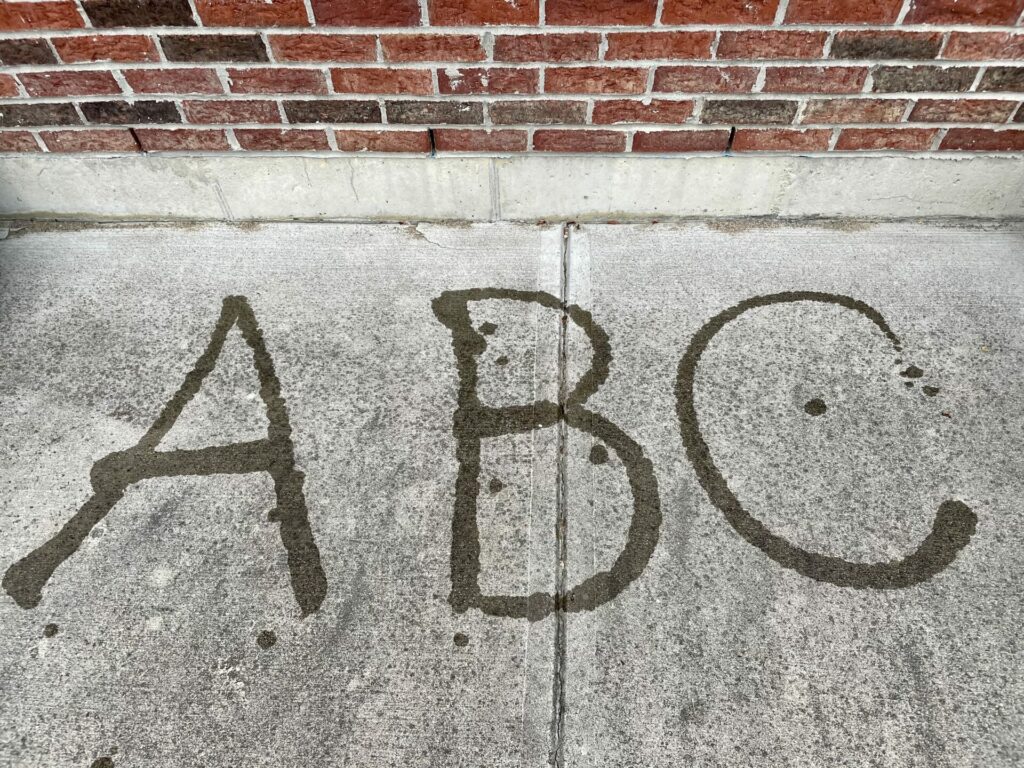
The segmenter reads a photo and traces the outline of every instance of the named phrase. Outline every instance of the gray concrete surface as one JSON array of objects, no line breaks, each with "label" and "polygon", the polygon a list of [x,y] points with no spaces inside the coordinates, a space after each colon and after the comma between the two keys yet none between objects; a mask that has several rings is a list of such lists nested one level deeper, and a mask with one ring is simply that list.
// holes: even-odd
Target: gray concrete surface
[{"label": "gray concrete surface", "polygon": [[641,220],[698,217],[776,216],[785,218],[844,217],[891,219],[930,217],[1024,218],[1024,157],[1012,154],[923,156],[882,154],[796,156],[765,153],[735,156],[568,156],[330,157],[272,153],[180,155],[159,153],[145,156],[53,155],[0,155],[0,216],[46,219],[136,220],[246,220],[442,221]]},{"label": "gray concrete surface", "polygon": [[991,224],[787,226],[732,222],[712,225],[544,226],[252,225],[15,227],[0,244],[0,638],[0,766],[548,766],[968,766],[1008,768],[1024,762],[1024,591],[1022,587],[1024,226]]}]

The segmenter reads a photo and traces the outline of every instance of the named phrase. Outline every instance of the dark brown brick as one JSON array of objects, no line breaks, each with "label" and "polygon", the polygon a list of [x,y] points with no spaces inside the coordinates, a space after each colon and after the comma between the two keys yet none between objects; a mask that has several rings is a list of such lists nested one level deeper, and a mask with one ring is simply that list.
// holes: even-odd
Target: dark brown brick
[{"label": "dark brown brick", "polygon": [[877,150],[922,151],[929,150],[939,129],[927,128],[846,128],[841,131],[835,149],[840,151],[847,150]]},{"label": "dark brown brick", "polygon": [[0,131],[0,152],[37,152],[42,151],[36,142],[31,133],[24,131]]},{"label": "dark brown brick", "polygon": [[295,101],[289,100],[283,103],[289,123],[381,123],[380,107],[376,101],[362,100],[341,101],[337,100],[323,100]]},{"label": "dark brown brick", "polygon": [[620,131],[604,130],[539,129],[534,132],[533,141],[533,149],[537,151],[568,152],[623,152],[626,147],[626,134]]},{"label": "dark brown brick", "polygon": [[654,21],[658,0],[547,0],[545,8],[545,23],[551,25],[590,26],[607,26],[650,25]]},{"label": "dark brown brick", "polygon": [[165,129],[141,128],[134,131],[144,151],[230,151],[231,147],[223,130],[195,129]]},{"label": "dark brown brick", "polygon": [[464,152],[518,152],[527,150],[527,132],[518,130],[442,129],[435,130],[435,144],[437,151]]},{"label": "dark brown brick", "polygon": [[16,39],[0,40],[0,63],[10,66],[19,65],[32,65],[56,63],[56,58],[44,39]]},{"label": "dark brown brick", "polygon": [[53,104],[49,103],[43,104],[22,103],[14,104],[0,104],[0,126],[9,127],[59,125],[74,125],[82,123],[72,104],[67,103]]},{"label": "dark brown brick", "polygon": [[940,150],[983,151],[1024,151],[1024,130],[1018,129],[1004,129],[1000,130],[969,128],[952,128],[946,135],[939,146]]},{"label": "dark brown brick", "polygon": [[183,108],[187,122],[195,124],[276,123],[282,122],[277,102],[272,100],[219,100],[187,100],[183,102]]},{"label": "dark brown brick", "polygon": [[580,101],[500,101],[492,104],[489,109],[491,120],[496,124],[544,125],[549,124],[581,124],[586,121],[587,103]]},{"label": "dark brown brick", "polygon": [[808,101],[801,120],[805,124],[881,123],[900,122],[910,101],[903,99],[825,99]]},{"label": "dark brown brick", "polygon": [[841,59],[933,59],[937,56],[942,44],[942,33],[907,32],[893,31],[839,31],[835,37],[831,50],[831,57]]},{"label": "dark brown brick", "polygon": [[665,0],[661,19],[663,24],[771,24],[775,16],[779,0]]},{"label": "dark brown brick", "polygon": [[512,3],[505,0],[428,0],[430,25],[438,26],[520,25],[536,25],[539,21],[539,0],[518,0]]},{"label": "dark brown brick", "polygon": [[939,91],[962,92],[967,91],[976,76],[977,68],[971,67],[957,67],[943,68],[936,66],[878,66],[872,71],[873,79],[873,92],[894,92]]},{"label": "dark brown brick", "polygon": [[693,101],[653,100],[646,104],[641,100],[617,100],[612,100],[595,102],[591,121],[595,124],[664,123],[682,123],[693,113]]},{"label": "dark brown brick", "polygon": [[113,124],[180,123],[181,119],[175,104],[169,101],[98,101],[96,102],[83,102],[80,107],[87,121],[94,124],[102,123]]},{"label": "dark brown brick", "polygon": [[501,62],[546,62],[591,61],[597,59],[600,45],[600,35],[591,33],[568,34],[559,34],[498,35],[495,39],[494,52],[494,60]]},{"label": "dark brown brick", "polygon": [[1024,123],[1024,102],[1019,105],[1015,116],[1013,122],[1020,123]]},{"label": "dark brown brick", "polygon": [[418,0],[312,0],[312,9],[318,26],[388,27],[393,26],[420,26],[420,12]]},{"label": "dark brown brick", "polygon": [[717,60],[740,59],[796,59],[821,58],[827,36],[826,32],[759,30],[749,31],[722,31],[716,54]]},{"label": "dark brown brick", "polygon": [[224,91],[215,70],[195,68],[196,69],[127,69],[122,72],[133,92],[140,93],[183,94],[218,94]]},{"label": "dark brown brick", "polygon": [[389,123],[404,124],[482,124],[483,116],[482,104],[473,102],[435,101],[387,101],[385,105]]},{"label": "dark brown brick", "polygon": [[102,28],[121,27],[183,26],[196,26],[188,0],[82,0],[82,5],[93,26]]},{"label": "dark brown brick", "polygon": [[537,93],[539,88],[539,69],[520,67],[490,68],[449,68],[437,70],[439,91],[443,94],[528,94]]},{"label": "dark brown brick", "polygon": [[728,145],[730,132],[726,130],[675,130],[673,131],[641,131],[634,135],[632,150],[636,152],[668,153],[683,152],[724,152]]},{"label": "dark brown brick", "polygon": [[915,106],[908,120],[914,122],[964,122],[1001,123],[1007,121],[1017,106],[1014,102],[1001,100],[977,99],[950,99],[946,100],[921,100]]},{"label": "dark brown brick", "polygon": [[100,129],[89,129],[85,130],[41,132],[41,137],[49,150],[53,152],[136,152],[140,151],[139,145],[129,130],[121,129],[104,130]]},{"label": "dark brown brick", "polygon": [[246,150],[275,151],[326,151],[330,149],[325,130],[305,129],[235,129],[234,132],[239,145]]},{"label": "dark brown brick", "polygon": [[259,35],[161,35],[160,42],[167,59],[174,62],[263,62],[268,61],[267,51]]},{"label": "dark brown brick", "polygon": [[981,79],[977,90],[987,92],[1024,92],[1024,67],[1002,66],[994,66],[987,68]]},{"label": "dark brown brick", "polygon": [[424,130],[338,130],[334,132],[339,151],[360,152],[389,152],[426,153],[430,151],[431,144],[428,132]]},{"label": "dark brown brick", "polygon": [[1024,0],[914,0],[905,20],[909,24],[964,24],[1013,25],[1024,10]]},{"label": "dark brown brick", "polygon": [[701,122],[707,124],[748,125],[769,124],[788,124],[792,122],[798,107],[797,102],[782,100],[708,100],[705,105],[701,117]]}]

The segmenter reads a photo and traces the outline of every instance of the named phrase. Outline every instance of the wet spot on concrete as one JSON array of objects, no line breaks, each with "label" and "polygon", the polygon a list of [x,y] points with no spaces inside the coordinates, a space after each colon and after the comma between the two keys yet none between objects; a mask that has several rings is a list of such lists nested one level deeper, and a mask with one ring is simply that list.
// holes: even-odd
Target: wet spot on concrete
[{"label": "wet spot on concrete", "polygon": [[803,408],[806,413],[812,416],[819,416],[824,414],[827,409],[825,402],[819,398],[814,398],[806,402]]},{"label": "wet spot on concrete", "polygon": [[104,756],[97,759],[91,764],[90,768],[114,768],[114,763],[111,757],[107,756]]},{"label": "wet spot on concrete", "polygon": [[469,643],[469,638],[466,634],[459,632],[454,634],[453,642],[456,646],[461,647],[466,647]]},{"label": "wet spot on concrete", "polygon": [[47,638],[52,638],[58,634],[59,628],[57,624],[53,623],[49,623],[44,627],[43,632],[43,636]]},{"label": "wet spot on concrete", "polygon": [[266,650],[274,646],[277,642],[277,638],[274,632],[270,630],[263,630],[258,634],[256,641],[258,646],[262,649]]},{"label": "wet spot on concrete", "polygon": [[592,447],[589,454],[589,461],[593,464],[598,465],[607,463],[609,456],[607,449],[603,445],[597,444]]},{"label": "wet spot on concrete", "polygon": [[492,478],[489,483],[488,488],[491,494],[495,494],[499,493],[503,489],[504,485],[500,480],[496,478]]},{"label": "wet spot on concrete", "polygon": [[497,328],[496,324],[488,321],[483,323],[479,326],[479,330],[481,334],[485,335],[492,335],[496,332]]},{"label": "wet spot on concrete", "polygon": [[911,365],[899,373],[900,375],[909,379],[919,379],[924,375],[924,371],[915,365]]},{"label": "wet spot on concrete", "polygon": [[907,388],[912,388],[915,386],[915,382],[911,381],[908,381],[903,384]]},{"label": "wet spot on concrete", "polygon": [[933,397],[937,395],[940,391],[940,388],[933,386],[928,385],[923,387],[923,391],[926,396]]},{"label": "wet spot on concrete", "polygon": [[495,363],[499,366],[504,366],[508,364],[509,360],[508,356],[502,355],[496,359]]}]

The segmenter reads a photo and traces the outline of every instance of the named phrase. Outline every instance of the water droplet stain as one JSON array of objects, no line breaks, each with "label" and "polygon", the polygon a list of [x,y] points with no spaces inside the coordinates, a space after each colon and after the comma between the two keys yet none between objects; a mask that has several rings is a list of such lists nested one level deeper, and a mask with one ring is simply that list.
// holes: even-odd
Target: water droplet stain
[{"label": "water droplet stain", "polygon": [[497,478],[492,478],[488,485],[488,489],[492,494],[496,494],[500,492],[504,487],[503,483]]},{"label": "water droplet stain", "polygon": [[493,335],[497,329],[497,325],[490,321],[482,323],[479,327],[480,333],[486,336]]},{"label": "water droplet stain", "polygon": [[504,366],[509,363],[509,359],[507,356],[503,355],[496,359],[495,363],[499,366]]},{"label": "water droplet stain", "polygon": [[599,444],[592,447],[589,454],[589,461],[595,465],[599,465],[607,463],[609,456],[606,448],[602,445]]},{"label": "water droplet stain", "polygon": [[277,638],[274,632],[270,630],[264,630],[259,633],[256,640],[257,644],[261,649],[266,650],[274,646],[277,642]]},{"label": "water droplet stain", "polygon": [[818,397],[807,401],[803,408],[806,413],[812,416],[818,416],[822,415],[827,411],[827,407],[824,401]]},{"label": "water droplet stain", "polygon": [[454,633],[453,641],[456,646],[460,647],[464,647],[468,646],[469,642],[469,637],[465,634],[460,632]]},{"label": "water droplet stain", "polygon": [[114,768],[114,763],[112,759],[108,756],[104,756],[97,759],[92,763],[90,768]]},{"label": "water droplet stain", "polygon": [[43,632],[43,636],[47,638],[52,638],[58,634],[59,628],[57,624],[53,623],[49,623],[44,627]]},{"label": "water droplet stain", "polygon": [[933,397],[937,395],[940,391],[940,388],[933,386],[924,386],[923,391],[926,396]]},{"label": "water droplet stain", "polygon": [[900,372],[900,375],[909,379],[919,379],[924,375],[924,371],[915,365],[910,365],[904,370]]}]

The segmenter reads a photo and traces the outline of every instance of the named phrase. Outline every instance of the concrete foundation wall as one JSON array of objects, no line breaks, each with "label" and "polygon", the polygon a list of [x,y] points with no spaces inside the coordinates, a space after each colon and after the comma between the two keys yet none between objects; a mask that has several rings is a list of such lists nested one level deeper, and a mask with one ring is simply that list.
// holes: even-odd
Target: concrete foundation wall
[{"label": "concrete foundation wall", "polygon": [[936,217],[1024,218],[1024,157],[924,158],[882,156],[829,158],[793,156],[630,158],[564,156],[488,158],[309,157],[290,155],[228,156],[50,156],[25,155],[0,160],[0,214],[9,218],[63,219],[332,220],[632,220],[733,216],[903,218]]}]

